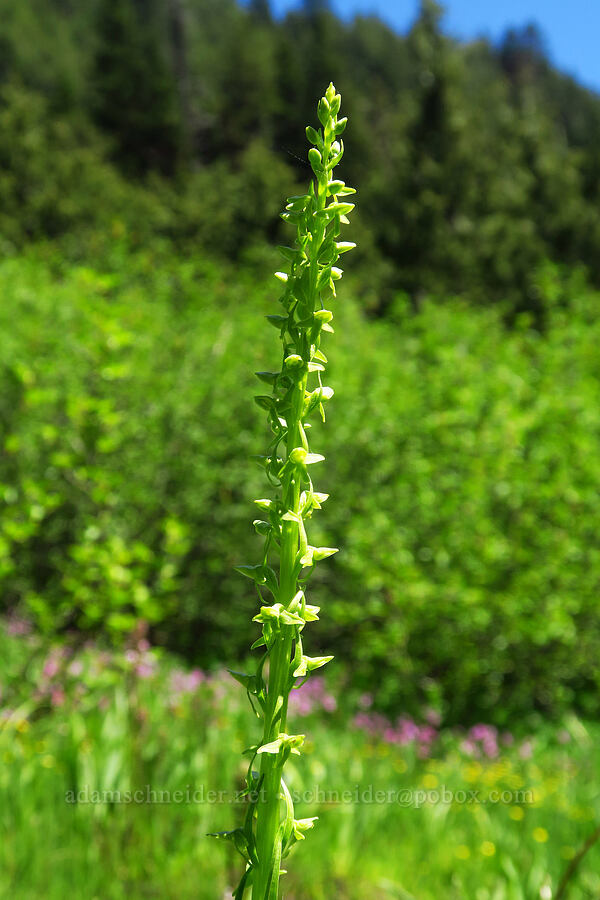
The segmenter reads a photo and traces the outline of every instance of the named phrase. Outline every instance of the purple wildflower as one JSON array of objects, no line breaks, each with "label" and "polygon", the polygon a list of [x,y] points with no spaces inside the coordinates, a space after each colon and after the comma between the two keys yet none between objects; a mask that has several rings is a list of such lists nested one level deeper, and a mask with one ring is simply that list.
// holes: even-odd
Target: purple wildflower
[{"label": "purple wildflower", "polygon": [[58,686],[53,688],[51,692],[51,705],[54,707],[59,707],[63,705],[65,701],[65,693],[62,687]]}]

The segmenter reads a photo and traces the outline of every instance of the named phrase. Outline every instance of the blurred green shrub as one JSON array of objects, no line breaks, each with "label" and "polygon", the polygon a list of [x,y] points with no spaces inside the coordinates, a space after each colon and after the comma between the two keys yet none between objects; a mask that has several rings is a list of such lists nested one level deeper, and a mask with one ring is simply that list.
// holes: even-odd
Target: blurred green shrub
[{"label": "blurred green shrub", "polygon": [[20,85],[8,82],[0,90],[0,236],[5,250],[12,245],[18,246],[31,239],[54,238],[70,229],[74,233],[107,226],[116,218],[125,216],[128,221],[147,223],[150,217],[158,230],[163,219],[159,203],[151,194],[130,186],[104,159],[104,144],[85,121],[56,115],[43,96]]},{"label": "blurred green shrub", "polygon": [[[356,303],[339,305],[340,339],[331,351],[331,381],[338,393],[330,427],[317,436],[327,458],[327,486],[337,501],[316,525],[315,542],[345,548],[317,579],[323,614],[318,633],[323,645],[350,658],[356,687],[375,688],[380,706],[410,710],[427,700],[443,704],[447,720],[495,719],[576,705],[591,714],[599,712],[600,615],[598,611],[600,442],[598,298],[577,274],[567,276],[548,266],[539,272],[534,285],[548,325],[542,336],[524,316],[508,333],[496,311],[471,309],[454,300],[441,307],[426,303],[414,316],[399,297],[387,321],[366,322]],[[273,310],[274,283],[258,282],[251,267],[222,268],[200,260],[180,260],[159,243],[135,254],[114,238],[102,271],[66,266],[50,249],[0,262],[0,442],[0,584],[3,610],[19,608],[49,632],[75,627],[121,635],[142,618],[153,624],[153,637],[206,663],[245,647],[254,597],[232,567],[256,551],[256,537],[248,523],[249,505],[262,480],[249,459],[265,443],[260,411],[252,412],[246,400],[255,390],[251,371],[269,369],[277,349],[260,318]]]}]

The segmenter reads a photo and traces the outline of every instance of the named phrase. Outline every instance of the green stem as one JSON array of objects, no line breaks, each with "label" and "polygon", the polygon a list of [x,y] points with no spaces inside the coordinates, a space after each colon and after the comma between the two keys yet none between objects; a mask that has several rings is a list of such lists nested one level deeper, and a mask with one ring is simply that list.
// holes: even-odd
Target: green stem
[{"label": "green stem", "polygon": [[[302,564],[312,565],[336,550],[308,546],[304,519],[310,517],[325,494],[312,492],[312,482],[304,467],[322,459],[321,455],[309,454],[305,417],[318,408],[324,419],[323,404],[334,393],[321,382],[322,363],[327,362],[319,347],[322,330],[332,331],[328,323],[332,313],[319,311],[323,307],[320,291],[335,297],[334,280],[340,279],[341,270],[332,268],[341,253],[353,248],[354,244],[334,242],[353,204],[338,201],[355,191],[330,177],[344,150],[336,138],[344,131],[346,119],[337,120],[341,99],[331,83],[317,109],[323,132],[307,127],[307,137],[313,146],[307,155],[316,180],[306,195],[289,198],[283,218],[297,224],[296,247],[280,247],[285,258],[291,260],[291,273],[275,273],[286,288],[280,300],[288,315],[267,317],[280,329],[285,348],[282,373],[257,372],[259,379],[273,385],[273,398],[257,397],[260,406],[268,409],[270,425],[277,435],[276,446],[280,444],[281,427],[286,428],[286,462],[278,470],[281,482],[281,497],[275,501],[256,501],[263,508],[269,509],[269,522],[255,521],[258,533],[266,535],[263,565],[237,567],[240,572],[268,585],[276,603],[271,607],[263,606],[254,620],[262,623],[269,663],[267,685],[263,678],[264,656],[255,677],[235,676],[258,696],[264,715],[262,745],[271,744],[260,753],[260,791],[253,820],[253,807],[243,827],[248,849],[248,864],[235,896],[240,899],[251,882],[253,900],[279,900],[280,859],[313,823],[314,819],[295,820],[292,800],[281,777],[289,752],[297,752],[304,735],[287,735],[288,700],[294,682],[293,667],[299,663],[298,671],[307,674],[328,662],[331,657],[305,657],[298,637],[306,622],[315,620],[318,606],[291,607],[299,589],[299,553],[302,549]],[[278,581],[267,560],[274,534],[279,540],[279,570]],[[317,372],[318,387],[308,393],[309,373]],[[282,798],[286,800],[285,827],[281,820]],[[301,506],[302,491],[307,490],[307,502]],[[253,773],[249,773],[248,784],[256,784]],[[239,828],[227,836],[239,837]],[[277,454],[273,453],[269,466],[273,466]]]},{"label": "green stem", "polygon": [[[257,810],[257,823],[256,830],[259,866],[256,872],[253,896],[256,900],[266,900],[270,889],[271,861],[280,821],[280,785],[282,774],[282,767],[279,756],[263,753],[261,762],[262,788]],[[288,688],[292,643],[291,629],[286,629],[283,636],[278,637],[270,653],[270,664],[263,744],[275,740],[279,733],[286,731]],[[285,607],[289,606],[297,591],[297,580],[295,569],[298,546],[298,523],[285,521],[282,530],[280,566],[280,601]],[[297,383],[292,405],[293,421],[288,422],[287,455],[299,444],[302,406],[306,387],[306,376]],[[283,503],[286,508],[298,512],[301,486],[293,474],[287,481],[283,494]],[[275,710],[280,696],[283,705],[280,718],[275,719]],[[279,872],[272,875],[279,881]]]},{"label": "green stem", "polygon": [[[278,756],[264,753],[261,762],[262,788],[261,797],[257,809],[257,823],[256,830],[259,865],[256,875],[253,896],[256,900],[267,900],[272,889],[270,865],[280,822],[281,779],[283,767]],[[288,685],[292,644],[291,630],[286,628],[284,636],[278,638],[271,652],[267,704],[263,744],[275,740],[280,732],[285,732],[288,700]],[[280,602],[287,608],[297,592],[297,577],[295,573],[296,557],[298,549],[298,523],[285,521],[282,530],[280,566]],[[307,381],[306,374],[297,384],[292,403],[293,420],[288,422],[287,450],[288,454],[301,443],[300,436],[302,409]],[[311,281],[310,290],[314,305],[317,299],[318,256],[326,227],[319,223],[315,228],[311,258]],[[297,478],[293,474],[288,480],[283,493],[283,502],[286,509],[298,512],[301,487]],[[317,209],[325,208],[327,196],[327,175],[325,174],[317,183]],[[282,704],[281,717],[275,721],[275,709],[280,696]],[[326,140],[325,154],[329,153],[331,139]],[[272,872],[272,877],[279,881],[279,872]]]}]

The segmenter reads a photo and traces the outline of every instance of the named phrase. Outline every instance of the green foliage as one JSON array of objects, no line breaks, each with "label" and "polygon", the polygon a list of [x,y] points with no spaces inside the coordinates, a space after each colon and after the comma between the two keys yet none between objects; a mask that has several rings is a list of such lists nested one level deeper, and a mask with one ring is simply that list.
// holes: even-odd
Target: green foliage
[{"label": "green foliage", "polygon": [[[597,332],[595,308],[599,298],[574,278],[563,283],[551,268],[537,278],[538,300],[549,307],[549,333],[543,338],[524,320],[517,332],[507,334],[496,315],[473,316],[461,303],[442,309],[429,302],[414,319],[399,310],[402,334],[377,326],[363,331],[358,347],[345,339],[356,331],[344,321],[341,352],[353,352],[365,362],[342,375],[331,362],[347,396],[338,396],[339,421],[334,422],[339,448],[353,446],[353,453],[334,452],[337,480],[353,516],[338,523],[332,536],[345,529],[347,553],[337,564],[332,588],[341,598],[332,613],[342,623],[349,610],[355,626],[339,644],[354,655],[353,672],[364,672],[365,684],[377,683],[380,698],[393,707],[399,691],[435,697],[441,683],[445,713],[455,722],[470,718],[474,710],[499,722],[527,709],[557,709],[574,704],[597,710],[598,682],[596,663],[600,637],[595,584],[598,557],[588,537],[597,512],[597,448],[600,421],[595,400],[600,372],[593,348]],[[361,599],[348,605],[351,595]]]},{"label": "green foliage", "polygon": [[[30,0],[24,3],[14,3],[10,0],[0,0],[0,77],[3,84],[12,79],[24,84],[29,90],[42,93],[55,112],[74,113],[85,103],[87,76],[87,56],[94,38],[88,4],[41,0]],[[60,155],[60,149],[49,145],[47,149],[48,156]]]},{"label": "green foliage", "polygon": [[209,167],[203,167],[189,177],[182,180],[176,191],[165,181],[155,183],[156,194],[160,199],[168,221],[167,232],[181,245],[193,251],[198,241],[206,250],[219,257],[225,255],[229,261],[241,258],[249,246],[257,244],[259,235],[273,240],[282,237],[279,217],[281,198],[295,188],[294,174],[284,160],[272,151],[261,138],[249,140],[233,166],[222,160]]},{"label": "green foliage", "polygon": [[[554,712],[574,704],[592,714],[598,711],[597,659],[600,643],[596,590],[600,566],[590,536],[597,527],[598,439],[597,296],[580,276],[563,275],[549,266],[535,278],[536,301],[546,310],[547,330],[542,336],[525,321],[507,332],[498,315],[453,302],[442,308],[428,302],[414,318],[399,297],[388,322],[366,321],[356,305],[346,299],[335,314],[341,333],[328,354],[336,390],[331,429],[312,429],[327,460],[331,505],[324,534],[316,518],[311,545],[344,547],[314,578],[329,610],[318,631],[322,647],[352,661],[353,681],[376,689],[382,707],[416,709],[425,697],[439,698],[451,721],[467,721],[479,715],[496,721],[542,708]],[[139,616],[153,620],[155,638],[202,660],[241,658],[255,636],[250,585],[230,568],[254,556],[255,529],[248,526],[247,495],[262,496],[261,471],[246,462],[261,444],[261,410],[244,402],[252,390],[252,370],[271,371],[272,339],[261,323],[272,290],[252,268],[221,269],[202,262],[181,261],[157,247],[134,253],[114,240],[103,271],[64,267],[55,256],[14,257],[0,263],[1,323],[1,586],[3,608],[20,608],[49,630],[78,627],[120,629]],[[268,511],[257,507],[253,518],[268,521]]]},{"label": "green foliage", "polygon": [[[42,96],[17,85],[5,84],[0,91],[0,232],[5,239],[19,243],[28,238],[52,237],[102,214],[90,207],[89,198],[103,191],[113,192],[119,179],[102,160],[101,153],[85,145],[85,128],[69,119],[54,116]],[[48,147],[54,148],[56,157],[50,163]],[[77,192],[72,189],[77,182]]]}]

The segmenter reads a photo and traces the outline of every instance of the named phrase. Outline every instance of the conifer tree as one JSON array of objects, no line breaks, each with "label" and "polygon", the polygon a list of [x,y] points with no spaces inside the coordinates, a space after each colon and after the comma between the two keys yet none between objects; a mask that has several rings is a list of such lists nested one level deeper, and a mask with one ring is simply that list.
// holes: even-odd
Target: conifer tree
[{"label": "conifer tree", "polygon": [[181,126],[175,80],[166,61],[151,9],[145,4],[139,6],[132,0],[100,0],[97,22],[97,46],[93,64],[92,109],[96,123],[113,139],[115,157],[128,172],[139,174],[154,169],[168,174],[175,169],[181,148]]}]

